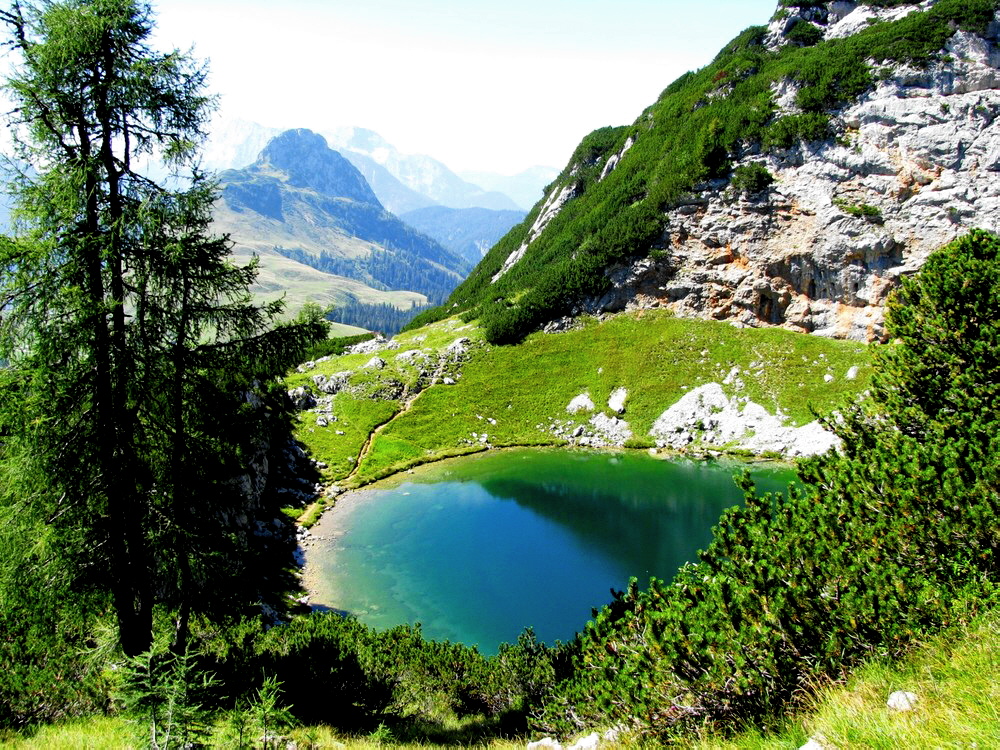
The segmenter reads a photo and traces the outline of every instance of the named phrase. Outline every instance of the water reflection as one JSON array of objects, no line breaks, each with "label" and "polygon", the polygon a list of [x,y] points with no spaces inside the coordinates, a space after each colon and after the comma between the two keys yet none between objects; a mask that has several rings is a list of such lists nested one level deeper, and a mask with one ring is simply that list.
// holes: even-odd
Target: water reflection
[{"label": "water reflection", "polygon": [[[334,525],[344,535],[309,550],[307,560],[317,582],[313,596],[320,604],[357,613],[361,620],[380,627],[421,620],[426,635],[476,644],[492,653],[500,641],[513,640],[524,627],[532,624],[543,640],[568,639],[589,618],[590,609],[608,602],[610,588],[623,588],[630,576],[668,578],[710,541],[710,530],[724,509],[742,500],[732,476],[741,467],[692,462],[667,463],[641,455],[614,456],[545,450],[493,453],[429,468],[392,487],[378,491],[338,519],[336,512],[321,523]],[[763,490],[783,489],[792,472],[758,468],[756,477]]]}]

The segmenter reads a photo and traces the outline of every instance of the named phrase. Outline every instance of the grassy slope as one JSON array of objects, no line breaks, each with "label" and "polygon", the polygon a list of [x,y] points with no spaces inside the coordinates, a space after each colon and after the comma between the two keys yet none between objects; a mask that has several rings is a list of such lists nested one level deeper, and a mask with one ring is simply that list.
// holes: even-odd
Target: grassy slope
[{"label": "grassy slope", "polygon": [[[382,291],[374,289],[359,281],[323,272],[279,255],[272,250],[264,249],[257,252],[260,262],[259,274],[252,290],[258,300],[269,301],[284,297],[287,315],[294,316],[307,300],[312,300],[323,306],[331,305],[340,306],[352,300],[368,304],[388,304],[403,310],[426,304],[428,298],[420,293],[408,291]],[[233,261],[241,266],[247,264],[254,255],[244,248],[236,247],[232,253]]]},{"label": "grassy slope", "polygon": [[[552,420],[585,424],[591,414],[568,415],[564,409],[574,397],[586,391],[601,411],[613,389],[624,386],[629,393],[624,416],[636,436],[630,445],[647,448],[653,444],[647,433],[657,417],[690,389],[708,382],[722,382],[734,366],[740,369],[744,387],[725,386],[731,395],[743,395],[800,425],[835,408],[864,389],[869,379],[868,352],[864,344],[811,337],[778,329],[738,329],[723,323],[678,319],[657,311],[622,314],[602,323],[591,321],[581,329],[560,334],[534,334],[516,347],[487,347],[478,329],[451,319],[399,335],[400,349],[379,354],[389,366],[380,372],[360,371],[353,380],[361,389],[374,390],[387,378],[413,383],[417,370],[396,364],[395,355],[409,349],[440,350],[462,335],[479,342],[455,386],[430,386],[376,435],[350,484],[363,483],[435,458],[481,450],[480,436],[485,433],[490,446],[551,445],[562,442],[547,430]],[[333,401],[338,421],[326,428],[315,427],[315,414],[303,413],[298,435],[316,458],[328,464],[326,479],[340,482],[350,474],[372,427],[388,421],[403,405],[398,401],[375,401],[341,393]],[[358,354],[334,358],[311,371],[288,377],[288,387],[311,383],[312,375],[360,369],[374,355]],[[856,380],[847,381],[844,374],[856,364],[860,371]]]}]

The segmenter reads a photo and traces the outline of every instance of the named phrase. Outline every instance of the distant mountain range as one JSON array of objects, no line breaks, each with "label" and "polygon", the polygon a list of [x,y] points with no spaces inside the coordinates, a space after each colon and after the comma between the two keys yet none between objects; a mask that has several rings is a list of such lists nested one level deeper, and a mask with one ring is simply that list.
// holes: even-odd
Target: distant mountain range
[{"label": "distant mountain range", "polygon": [[224,171],[220,176],[221,195],[215,207],[215,228],[229,234],[235,244],[234,253],[238,260],[258,255],[262,269],[256,292],[264,296],[287,294],[290,309],[309,299],[339,307],[361,304],[392,307],[401,310],[442,301],[472,265],[387,212],[361,173],[336,151],[330,149],[322,136],[307,130],[289,130],[272,138],[249,167]]},{"label": "distant mountain range", "polygon": [[[431,156],[404,154],[375,132],[360,127],[340,127],[316,131],[326,138],[329,147],[338,151],[361,171],[386,209],[397,214],[433,205],[441,205],[453,208],[487,208],[497,210],[527,210],[539,200],[546,185],[558,175],[559,170],[551,167],[533,167],[517,175],[507,176],[484,172],[460,176]],[[217,171],[244,167],[252,163],[270,139],[283,131],[238,119],[217,122],[203,152],[203,163],[206,169]]]},{"label": "distant mountain range", "polygon": [[473,266],[516,224],[525,217],[525,211],[501,211],[479,208],[454,209],[443,206],[429,206],[401,214],[400,219],[410,226],[435,239],[448,249],[458,254]]},{"label": "distant mountain range", "polygon": [[[508,196],[496,191],[487,191],[478,186],[464,180],[439,161],[429,156],[403,154],[373,131],[355,127],[346,127],[322,132],[331,145],[362,170],[373,163],[382,167],[407,188],[429,199],[434,203],[452,208],[485,208],[497,210],[516,210],[520,207]],[[538,187],[539,198],[543,186]]]},{"label": "distant mountain range", "polygon": [[499,192],[511,197],[519,207],[527,211],[541,199],[544,188],[559,176],[559,170],[553,167],[541,166],[535,166],[513,176],[508,176],[485,172],[460,172],[459,175],[465,180],[481,187],[485,190]]},{"label": "distant mountain range", "polygon": [[[216,225],[234,238],[236,258],[261,257],[261,267],[257,293],[266,296],[285,294],[291,313],[309,298],[350,312],[351,323],[371,325],[360,306],[377,306],[379,318],[386,319],[413,308],[441,302],[491,246],[526,215],[510,197],[498,191],[488,191],[463,179],[432,157],[403,154],[373,131],[351,127],[320,134],[305,130],[280,131],[244,121],[228,121],[216,129],[203,151],[203,167],[221,173],[222,196],[217,205]],[[523,195],[541,191],[547,169],[539,168],[517,177],[482,175],[512,186]]]}]

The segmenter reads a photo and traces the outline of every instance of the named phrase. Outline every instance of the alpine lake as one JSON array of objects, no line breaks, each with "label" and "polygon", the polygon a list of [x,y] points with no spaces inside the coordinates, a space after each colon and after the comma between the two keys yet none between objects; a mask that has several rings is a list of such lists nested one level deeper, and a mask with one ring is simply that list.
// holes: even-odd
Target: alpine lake
[{"label": "alpine lake", "polygon": [[697,551],[706,547],[723,510],[744,500],[733,478],[746,468],[761,492],[785,491],[796,475],[788,465],[738,463],[734,461],[661,460],[639,452],[609,453],[551,449],[510,449],[483,453],[428,465],[341,497],[312,530],[313,536],[305,549],[305,578],[313,606],[345,612],[378,629],[420,622],[425,637],[476,645],[485,654],[494,654],[501,642],[513,642],[528,625],[543,642],[569,641],[592,615],[592,610],[610,602],[612,589],[625,589],[631,576],[645,586],[651,576],[669,580],[680,566],[697,559]]}]

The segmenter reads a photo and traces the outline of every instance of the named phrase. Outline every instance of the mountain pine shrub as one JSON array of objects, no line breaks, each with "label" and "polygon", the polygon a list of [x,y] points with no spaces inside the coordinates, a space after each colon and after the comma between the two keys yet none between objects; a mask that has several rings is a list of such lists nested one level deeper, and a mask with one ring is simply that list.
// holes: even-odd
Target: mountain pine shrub
[{"label": "mountain pine shrub", "polygon": [[669,585],[655,579],[645,591],[633,582],[596,616],[578,640],[574,675],[559,685],[541,713],[537,728],[569,735],[589,727],[625,724],[662,738],[707,721],[731,727],[750,722],[772,725],[810,684],[842,677],[846,671],[872,656],[898,656],[915,641],[966,616],[969,609],[953,607],[956,601],[988,603],[996,594],[1000,534],[1000,237],[977,230],[933,254],[916,277],[905,279],[886,307],[890,343],[875,351],[876,372],[869,398],[826,420],[843,440],[843,449],[803,462],[798,470],[805,489],[760,497],[747,477],[740,479],[747,505],[724,513],[700,562],[684,567]]},{"label": "mountain pine shrub", "polygon": [[754,162],[736,167],[730,180],[730,186],[734,191],[752,194],[762,192],[774,182],[774,176],[762,164]]}]

